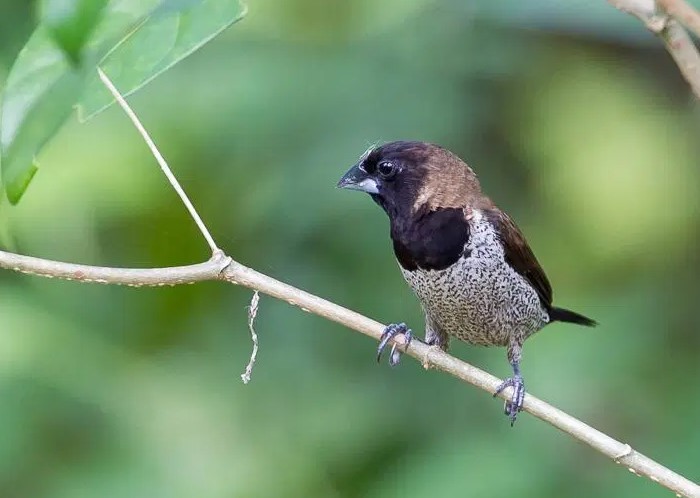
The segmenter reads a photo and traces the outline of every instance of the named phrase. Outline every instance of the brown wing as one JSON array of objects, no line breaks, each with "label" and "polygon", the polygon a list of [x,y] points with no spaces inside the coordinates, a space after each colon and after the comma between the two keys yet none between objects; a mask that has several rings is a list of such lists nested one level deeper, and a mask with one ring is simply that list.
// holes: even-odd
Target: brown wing
[{"label": "brown wing", "polygon": [[520,230],[506,213],[496,209],[485,211],[487,219],[497,228],[505,253],[505,260],[517,272],[530,282],[536,291],[541,301],[548,309],[552,305],[552,291],[550,283]]}]

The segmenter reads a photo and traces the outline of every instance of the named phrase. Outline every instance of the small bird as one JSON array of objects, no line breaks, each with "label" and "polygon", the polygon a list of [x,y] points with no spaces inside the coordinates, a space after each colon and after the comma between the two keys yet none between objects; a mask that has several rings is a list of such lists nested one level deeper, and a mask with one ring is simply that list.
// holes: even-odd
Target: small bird
[{"label": "small bird", "polygon": [[[555,320],[595,327],[596,322],[575,312],[553,306],[550,283],[522,234],[511,218],[482,193],[477,176],[469,166],[453,153],[437,145],[416,141],[396,141],[368,149],[338,183],[338,187],[366,192],[388,215],[394,252],[404,278],[419,299],[425,316],[425,342],[447,352],[450,337],[480,346],[505,346],[513,374],[497,388],[494,397],[507,387],[513,387],[513,396],[505,403],[504,411],[513,425],[524,403],[525,387],[520,367],[524,340]],[[411,331],[402,323],[386,326],[376,354],[378,361],[384,348],[396,335],[404,334],[407,344],[412,340]],[[393,345],[389,360],[391,366],[398,363],[400,354]]]}]

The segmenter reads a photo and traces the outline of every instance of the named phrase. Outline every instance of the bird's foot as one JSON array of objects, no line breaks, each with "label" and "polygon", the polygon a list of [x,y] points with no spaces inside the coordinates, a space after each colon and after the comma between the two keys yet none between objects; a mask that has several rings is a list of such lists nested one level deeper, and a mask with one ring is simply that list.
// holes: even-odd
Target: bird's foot
[{"label": "bird's foot", "polygon": [[495,397],[508,387],[512,387],[513,389],[511,400],[505,401],[504,408],[504,413],[509,417],[511,424],[511,428],[514,424],[518,414],[522,409],[525,395],[525,385],[522,376],[516,374],[501,383],[494,394]]},{"label": "bird's foot", "polygon": [[[387,326],[382,334],[380,342],[377,351],[377,360],[379,363],[383,351],[389,342],[390,342],[398,335],[403,335],[405,343],[403,344],[404,352],[411,342],[412,338],[411,330],[403,323],[398,324],[391,324]],[[391,348],[389,362],[390,366],[395,366],[399,363],[401,352],[398,350],[396,341],[394,341]]]}]

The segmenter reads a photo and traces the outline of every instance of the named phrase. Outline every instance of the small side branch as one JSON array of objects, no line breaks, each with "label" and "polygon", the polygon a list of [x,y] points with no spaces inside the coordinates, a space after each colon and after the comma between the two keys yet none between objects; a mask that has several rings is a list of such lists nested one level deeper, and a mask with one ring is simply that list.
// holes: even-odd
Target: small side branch
[{"label": "small side branch", "polygon": [[146,143],[169,182],[178,195],[207,242],[213,254],[216,254],[219,250],[213,238],[193,205],[150,136],[124,98],[101,68],[97,68],[97,72],[101,80],[128,116]]},{"label": "small side branch", "polygon": [[700,34],[700,18],[694,10],[682,0],[655,0],[608,0],[608,2],[619,10],[631,14],[644,23],[647,28],[659,37],[674,60],[684,78],[688,83],[696,98],[700,99],[700,55],[690,36],[680,23],[679,19],[687,23],[689,27]]},{"label": "small side branch", "polygon": [[684,0],[657,0],[657,4],[669,14],[675,18],[694,32],[696,36],[700,37],[700,13],[691,6]]},{"label": "small side branch", "polygon": [[668,18],[664,28],[659,34],[662,39],[667,50],[673,58],[683,76],[689,84],[696,98],[700,99],[700,56],[691,38],[687,32],[675,18]]}]

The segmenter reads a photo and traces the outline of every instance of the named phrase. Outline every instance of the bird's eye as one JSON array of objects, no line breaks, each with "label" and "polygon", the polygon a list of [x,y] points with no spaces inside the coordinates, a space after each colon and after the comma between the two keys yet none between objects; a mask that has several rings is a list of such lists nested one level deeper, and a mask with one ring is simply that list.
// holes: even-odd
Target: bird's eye
[{"label": "bird's eye", "polygon": [[390,178],[395,174],[397,169],[395,163],[388,161],[381,161],[377,166],[377,171],[379,175],[386,179]]}]

